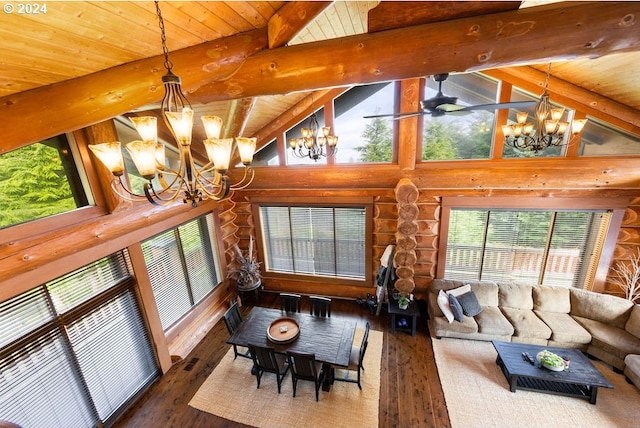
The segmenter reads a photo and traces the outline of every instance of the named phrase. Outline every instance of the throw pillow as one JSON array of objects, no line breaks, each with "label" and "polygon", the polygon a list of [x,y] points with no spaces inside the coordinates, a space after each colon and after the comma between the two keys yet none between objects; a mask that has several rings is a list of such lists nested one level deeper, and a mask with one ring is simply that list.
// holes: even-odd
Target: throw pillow
[{"label": "throw pillow", "polygon": [[463,311],[464,315],[472,317],[482,312],[482,308],[480,305],[474,292],[470,291],[461,295],[456,298],[461,306]]},{"label": "throw pillow", "polygon": [[468,292],[471,291],[471,286],[470,284],[466,284],[466,285],[456,288],[447,291],[447,294],[456,296],[456,297],[460,295]]},{"label": "throw pillow", "polygon": [[455,320],[461,322],[463,321],[463,310],[455,295],[449,294],[448,298],[451,309],[453,313],[454,317]]},{"label": "throw pillow", "polygon": [[450,324],[454,319],[454,315],[451,308],[447,294],[442,290],[440,290],[437,299],[437,303],[443,314]]}]

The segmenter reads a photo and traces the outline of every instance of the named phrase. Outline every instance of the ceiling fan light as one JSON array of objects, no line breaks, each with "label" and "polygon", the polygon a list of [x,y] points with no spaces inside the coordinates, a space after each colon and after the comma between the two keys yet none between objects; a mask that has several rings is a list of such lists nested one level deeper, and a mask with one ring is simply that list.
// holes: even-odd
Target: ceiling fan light
[{"label": "ceiling fan light", "polygon": [[201,117],[205,130],[206,136],[207,134],[207,139],[220,138],[221,131],[223,123],[223,121],[221,117],[211,115],[207,115]]},{"label": "ceiling fan light", "polygon": [[138,133],[143,141],[150,141],[157,142],[157,118],[153,116],[142,116],[138,117],[129,117]]},{"label": "ceiling fan light", "polygon": [[124,172],[124,162],[121,150],[121,142],[106,142],[99,144],[91,144],[88,146],[102,164],[106,166],[114,176],[121,176]]},{"label": "ceiling fan light", "polygon": [[130,154],[138,171],[142,177],[148,180],[155,178],[156,166],[156,143],[152,141],[145,141],[138,140],[130,142],[126,146],[127,150]]},{"label": "ceiling fan light", "polygon": [[237,137],[236,140],[241,161],[245,165],[251,164],[256,148],[257,138],[253,137]]}]

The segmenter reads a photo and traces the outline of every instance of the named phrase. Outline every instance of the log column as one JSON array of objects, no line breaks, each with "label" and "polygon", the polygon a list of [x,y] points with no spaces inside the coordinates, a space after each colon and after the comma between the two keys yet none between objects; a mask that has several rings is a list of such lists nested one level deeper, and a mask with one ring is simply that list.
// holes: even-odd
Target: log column
[{"label": "log column", "polygon": [[398,278],[395,283],[395,286],[402,295],[409,296],[413,291],[415,287],[414,274],[415,273],[414,266],[417,261],[416,249],[417,243],[415,234],[419,231],[418,220],[419,209],[417,204],[419,193],[417,188],[413,182],[407,178],[402,178],[398,183],[395,190],[398,212],[398,216],[396,236],[396,251],[394,257],[394,264],[396,268],[396,274]]}]

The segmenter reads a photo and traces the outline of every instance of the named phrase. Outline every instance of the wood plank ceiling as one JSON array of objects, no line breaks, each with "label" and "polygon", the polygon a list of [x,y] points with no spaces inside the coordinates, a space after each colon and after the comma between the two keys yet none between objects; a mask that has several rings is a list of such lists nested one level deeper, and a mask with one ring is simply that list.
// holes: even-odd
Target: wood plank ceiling
[{"label": "wood plank ceiling", "polygon": [[[27,10],[18,3],[6,3],[4,13],[0,15],[0,108],[13,109],[23,94],[52,85],[56,85],[136,61],[161,55],[160,34],[153,2],[97,1],[93,2],[59,1],[43,3],[47,10],[36,10],[33,5]],[[176,51],[238,34],[267,28],[291,2],[272,1],[194,2],[180,1],[162,1],[160,5],[165,23],[169,51]],[[624,52],[595,59],[585,58],[568,59],[553,64],[552,74],[558,78],[618,102],[640,112],[640,53],[637,45]],[[369,11],[381,2],[375,1],[320,2],[323,9],[311,20],[304,16],[302,7],[296,12],[306,25],[287,43],[292,46],[367,33]],[[300,101],[308,93],[301,91],[282,94],[256,96],[242,135],[253,135]],[[228,118],[231,100],[196,103],[191,99],[197,114],[213,114]],[[620,26],[640,26],[636,15],[620,22]],[[428,14],[437,15],[436,3],[424,2]],[[481,14],[491,12],[490,1],[473,13]],[[131,102],[132,109],[145,110],[139,103]],[[545,71],[546,64],[533,64],[534,68]],[[175,73],[181,75],[180,65],[176,61]],[[6,150],[4,140],[0,144],[0,153]],[[447,9],[447,4],[439,1],[440,9]],[[392,26],[402,26],[402,22],[392,22]],[[545,50],[548,46],[540,46],[535,49]],[[95,74],[99,80],[105,75]],[[611,4],[612,10],[619,6]]]}]

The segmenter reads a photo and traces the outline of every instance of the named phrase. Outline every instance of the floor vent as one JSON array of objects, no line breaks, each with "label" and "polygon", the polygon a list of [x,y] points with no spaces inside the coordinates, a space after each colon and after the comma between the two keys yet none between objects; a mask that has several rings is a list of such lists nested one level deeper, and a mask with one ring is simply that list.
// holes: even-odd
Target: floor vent
[{"label": "floor vent", "polygon": [[194,358],[196,357],[192,358],[184,368],[184,371],[191,371],[196,363],[199,361],[199,358]]}]

